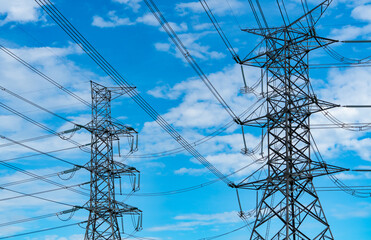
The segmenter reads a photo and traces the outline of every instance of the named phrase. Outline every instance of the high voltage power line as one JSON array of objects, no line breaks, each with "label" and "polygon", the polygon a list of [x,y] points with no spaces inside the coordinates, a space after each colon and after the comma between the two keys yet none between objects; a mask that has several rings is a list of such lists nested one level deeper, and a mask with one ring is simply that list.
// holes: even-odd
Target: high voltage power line
[{"label": "high voltage power line", "polygon": [[[304,15],[293,22],[290,18],[283,0],[276,2],[284,24],[283,27],[270,27],[259,2],[248,1],[259,28],[242,29],[246,32],[260,36],[264,39],[256,46],[267,51],[254,57],[254,52],[241,59],[226,36],[206,0],[199,1],[233,58],[240,65],[254,66],[264,69],[263,76],[253,87],[249,89],[244,78],[244,91],[253,93],[259,97],[259,101],[264,100],[258,107],[252,106],[240,115],[236,115],[202,70],[163,15],[153,0],[144,1],[179,50],[220,104],[233,120],[192,144],[187,141],[153,109],[151,105],[139,95],[134,86],[121,76],[80,33],[49,0],[35,0],[40,6],[93,60],[103,71],[123,89],[130,89],[126,93],[169,134],[179,143],[181,147],[161,152],[128,156],[132,158],[148,158],[168,156],[186,150],[214,174],[217,179],[197,185],[180,189],[154,193],[126,194],[128,196],[162,196],[192,191],[222,181],[237,191],[245,188],[265,191],[259,202],[259,207],[254,212],[255,221],[228,232],[204,239],[213,239],[228,235],[253,224],[251,239],[292,239],[307,237],[301,230],[303,218],[311,217],[316,221],[323,223],[324,229],[315,236],[321,239],[333,239],[332,235],[312,183],[312,178],[316,176],[328,175],[338,188],[319,187],[319,191],[344,191],[359,197],[370,197],[369,186],[347,186],[331,174],[351,170],[326,164],[320,153],[309,128],[341,128],[352,131],[368,131],[371,127],[371,123],[344,123],[332,115],[327,109],[338,107],[370,107],[368,106],[343,106],[316,99],[306,71],[311,68],[366,66],[370,63],[369,57],[361,59],[346,58],[328,46],[336,42],[357,42],[355,41],[341,41],[319,37],[314,30],[315,25],[332,1],[325,1],[310,10],[306,1],[302,1]],[[36,152],[36,154],[0,160],[0,165],[31,176],[31,178],[0,185],[0,189],[19,194],[19,196],[0,199],[2,201],[25,197],[31,197],[72,207],[70,210],[0,224],[0,227],[47,218],[64,214],[72,214],[81,208],[90,211],[90,217],[88,221],[3,237],[1,239],[17,237],[87,223],[85,239],[121,239],[118,225],[115,221],[121,212],[141,214],[139,210],[108,197],[103,201],[113,207],[102,210],[101,205],[94,200],[106,187],[98,179],[105,180],[110,179],[112,186],[120,174],[110,173],[107,178],[101,177],[106,173],[98,168],[104,165],[92,161],[88,164],[82,165],[51,155],[50,153],[92,146],[92,156],[102,155],[103,150],[98,150],[101,141],[110,147],[113,140],[95,140],[88,144],[81,144],[72,140],[73,133],[83,128],[97,135],[99,127],[103,136],[112,125],[105,125],[94,121],[84,126],[76,123],[37,104],[1,86],[0,90],[60,119],[73,124],[74,129],[58,132],[14,109],[4,103],[0,103],[1,107],[46,131],[51,134],[17,141],[2,135],[0,137],[11,142],[0,146],[18,145]],[[230,174],[223,174],[202,156],[194,147],[207,141],[220,134],[235,123],[241,125],[244,147],[241,152],[254,158],[252,163]],[[40,176],[5,162],[17,159],[39,156],[43,155],[74,166],[72,169]],[[37,195],[64,189],[90,197],[89,201],[83,206],[77,206],[38,196]],[[52,84],[90,108],[97,110],[96,106],[88,102],[47,76],[0,44],[1,50]],[[73,143],[74,147],[45,152],[24,144],[54,136]],[[95,178],[88,182],[66,186],[48,178],[68,174],[72,175],[80,169],[88,170]],[[305,59],[310,51],[317,48],[324,48],[331,57],[341,62],[341,65],[329,66],[322,64],[310,66]],[[59,187],[32,193],[26,193],[10,189],[7,187],[39,180]],[[248,149],[246,145],[244,128],[252,126],[266,129],[256,147]],[[261,163],[262,167],[237,184],[232,182],[229,177],[257,163]],[[309,125],[309,115],[320,111],[332,124]],[[306,206],[301,208],[303,192],[313,197],[314,206]],[[257,159],[254,154],[259,150],[263,151],[263,144],[266,139],[268,154]],[[112,165],[116,170],[122,167],[128,172],[137,170],[111,160]],[[86,184],[91,184],[90,193],[73,189]],[[269,171],[265,179],[253,175],[263,169]],[[99,230],[96,226],[97,219],[104,219],[98,225],[108,224],[106,229]],[[241,218],[247,222],[246,213],[242,209],[240,200],[238,195]],[[263,80],[264,75],[266,87],[259,93],[256,89]],[[265,115],[256,117],[255,112],[267,107]],[[314,162],[307,152],[312,149],[318,160]],[[109,195],[119,195],[108,183]],[[308,46],[307,42],[313,38],[319,46]],[[122,126],[127,131],[134,130],[116,122],[114,126]],[[151,239],[130,234],[125,235],[139,239]],[[271,225],[284,224],[280,229]],[[249,182],[250,178],[254,178],[254,182]],[[108,155],[113,155],[110,149]],[[71,133],[70,137],[64,136]],[[251,110],[250,115],[245,116]]]},{"label": "high voltage power line", "polygon": [[[35,0],[56,23],[79,45],[92,59],[110,78],[120,86],[124,88],[129,88],[133,87],[127,80],[123,78],[121,74],[111,65],[107,61],[79,32],[49,0],[41,1]],[[178,133],[142,96],[135,90],[128,92],[128,95],[154,120],[172,137],[194,157],[199,161],[214,174],[221,179],[227,184],[231,184],[231,181],[225,178],[224,175],[211,164]]]}]

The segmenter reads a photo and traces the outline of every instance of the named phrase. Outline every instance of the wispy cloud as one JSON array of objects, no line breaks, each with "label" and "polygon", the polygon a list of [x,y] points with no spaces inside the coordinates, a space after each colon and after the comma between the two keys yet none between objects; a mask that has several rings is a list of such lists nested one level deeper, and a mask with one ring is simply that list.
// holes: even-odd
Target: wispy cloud
[{"label": "wispy cloud", "polygon": [[[217,0],[210,2],[209,5],[215,15],[226,15],[239,14],[243,13],[244,9],[245,9],[244,4],[243,2],[236,0],[231,0],[227,2],[223,0]],[[191,13],[201,13],[205,11],[200,3],[201,2],[196,1],[194,2],[183,2],[176,4],[176,9],[179,13],[183,15]]]},{"label": "wispy cloud", "polygon": [[182,222],[176,222],[178,223],[149,228],[148,231],[188,231],[196,229],[201,226],[220,224],[233,223],[237,223],[241,221],[236,210],[231,212],[227,212],[212,214],[193,214],[179,215],[174,217],[174,219]]},{"label": "wispy cloud", "polygon": [[[367,202],[360,202],[355,205],[340,205],[336,206],[336,210],[332,210],[332,215],[339,219],[359,218],[367,218],[371,216],[371,204]],[[341,209],[341,211],[338,210]]]},{"label": "wispy cloud", "polygon": [[110,11],[107,16],[108,20],[106,20],[103,18],[97,15],[93,17],[93,20],[92,25],[97,27],[104,28],[111,28],[121,26],[134,25],[135,23],[130,21],[130,19],[126,17],[125,18],[121,18],[117,16],[115,11]]},{"label": "wispy cloud", "polygon": [[111,0],[114,2],[122,4],[130,8],[135,12],[137,12],[140,8],[141,7],[140,2],[143,0]]}]

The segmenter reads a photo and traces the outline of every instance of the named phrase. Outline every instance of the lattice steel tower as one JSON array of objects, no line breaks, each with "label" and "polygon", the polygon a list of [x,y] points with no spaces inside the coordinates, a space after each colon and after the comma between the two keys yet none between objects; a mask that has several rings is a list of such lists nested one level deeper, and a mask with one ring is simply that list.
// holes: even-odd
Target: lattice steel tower
[{"label": "lattice steel tower", "polygon": [[[262,68],[262,95],[265,100],[264,108],[265,112],[262,116],[250,117],[242,121],[242,125],[265,128],[267,141],[267,161],[266,176],[255,180],[247,179],[238,184],[237,188],[261,190],[263,194],[258,203],[255,220],[250,239],[288,239],[292,240],[313,239],[334,239],[312,181],[316,177],[346,170],[322,162],[311,159],[311,147],[310,116],[314,113],[338,106],[318,99],[311,89],[308,66],[308,55],[310,51],[332,43],[334,41],[316,36],[315,25],[331,2],[326,0],[310,11],[302,0],[304,15],[291,22],[286,14],[282,14],[284,25],[280,27],[268,27],[265,20],[259,20],[258,16],[256,20],[266,26],[254,29],[243,29],[247,32],[260,36],[264,39],[252,53],[239,63],[246,65]],[[281,11],[284,7],[281,1],[276,1]],[[255,7],[261,11],[260,5]]]},{"label": "lattice steel tower", "polygon": [[135,227],[137,229],[141,228],[141,211],[135,207],[130,206],[116,199],[116,190],[121,186],[121,177],[125,175],[138,180],[133,182],[132,189],[135,192],[139,187],[139,172],[134,168],[115,161],[114,160],[114,152],[113,143],[119,141],[120,137],[129,137],[132,141],[130,152],[136,149],[136,131],[131,128],[114,121],[111,117],[111,100],[113,94],[123,95],[132,89],[112,88],[108,88],[93,82],[91,83],[92,109],[92,120],[85,128],[91,132],[91,160],[88,165],[91,172],[91,178],[90,189],[91,193],[87,208],[90,213],[86,229],[85,240],[121,239],[121,232],[125,229],[120,229],[119,219],[126,215],[134,215],[138,216],[138,221]]}]

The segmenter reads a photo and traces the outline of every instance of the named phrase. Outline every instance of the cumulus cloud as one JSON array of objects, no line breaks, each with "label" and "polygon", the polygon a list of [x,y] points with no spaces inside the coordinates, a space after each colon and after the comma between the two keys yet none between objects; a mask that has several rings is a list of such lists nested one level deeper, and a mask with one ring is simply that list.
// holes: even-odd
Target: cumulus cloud
[{"label": "cumulus cloud", "polygon": [[[201,80],[196,78],[190,78],[171,87],[167,85],[159,86],[148,92],[150,94],[155,97],[171,100],[176,100],[180,101],[178,105],[170,109],[162,116],[177,129],[183,129],[181,133],[187,139],[195,146],[198,143],[191,142],[202,139],[210,133],[231,121],[230,117],[218,103]],[[259,164],[253,164],[250,158],[241,154],[241,149],[244,147],[240,130],[237,129],[237,125],[231,124],[231,127],[219,136],[215,136],[202,144],[195,147],[219,170],[227,174],[237,170],[249,164],[252,164],[246,171],[241,171],[238,176],[251,172],[259,167]],[[242,81],[240,66],[232,66],[207,76],[215,87],[232,108],[239,114],[256,101],[255,95],[241,95],[239,91]],[[142,135],[142,150],[150,152],[163,150],[167,150],[179,147],[173,139],[164,137],[158,138],[163,134],[154,123],[146,123],[141,131]],[[206,171],[200,166],[196,168],[181,168],[175,171],[175,174],[179,174],[200,175]],[[247,148],[254,149],[261,140],[252,134],[247,133],[246,136]],[[253,69],[245,72],[246,76],[249,80],[258,78],[258,72]]]},{"label": "cumulus cloud", "polygon": [[349,24],[341,28],[331,30],[330,34],[330,38],[331,37],[338,40],[353,40],[358,38],[359,37],[365,38],[367,39],[368,38],[370,33],[371,33],[371,5],[366,2],[358,1],[360,2],[354,2],[355,6],[351,13],[351,17],[356,20],[361,21],[366,24],[363,26],[356,26]]},{"label": "cumulus cloud", "polygon": [[39,6],[35,1],[23,0],[0,0],[0,14],[4,16],[0,22],[0,26],[10,22],[18,22],[22,23],[33,22],[40,20],[40,18],[41,14],[39,10]]},{"label": "cumulus cloud", "polygon": [[[363,105],[369,103],[369,93],[371,90],[371,82],[366,80],[371,78],[371,71],[367,68],[351,68],[353,69],[337,70],[331,70],[328,75],[327,79],[327,83],[323,88],[318,91],[320,98],[342,105]],[[365,132],[354,132],[341,129],[329,129],[327,130],[315,130],[313,133],[318,142],[319,147],[321,152],[330,157],[334,157],[342,151],[346,150],[356,152],[362,159],[371,161],[371,151],[369,151],[371,144],[370,138],[366,137]],[[345,108],[337,108],[329,111],[330,113],[341,121],[347,123],[368,123],[371,117],[371,112],[367,109]],[[312,122],[313,124],[322,123],[329,123],[329,120],[322,115],[315,115]]]},{"label": "cumulus cloud", "polygon": [[[231,119],[212,94],[200,79],[196,78],[191,78],[179,83],[171,88],[166,88],[157,89],[156,94],[164,98],[168,97],[170,99],[181,98],[182,102],[178,106],[171,109],[163,116],[176,126],[185,127],[199,127],[197,128],[217,126]],[[233,110],[239,113],[245,110],[249,104],[253,103],[256,99],[254,96],[248,95],[240,95],[239,90],[242,85],[241,69],[236,64],[235,66],[226,68],[222,70],[208,75],[208,78],[226,101],[231,106]],[[259,73],[254,69],[245,72],[247,79],[258,79]],[[151,94],[154,92],[148,92]]]},{"label": "cumulus cloud", "polygon": [[[68,113],[67,118],[74,121],[79,124],[84,125],[90,121],[90,116],[86,116],[84,110],[89,112],[87,107],[71,96],[65,93],[18,62],[0,50],[0,57],[2,64],[0,67],[0,73],[4,75],[0,81],[0,86],[20,95],[24,98],[60,115],[64,116]],[[72,62],[64,58],[72,55],[77,56],[80,52],[75,45],[70,45],[66,47],[54,48],[32,48],[26,47],[10,49],[14,53],[63,86],[87,101],[90,102],[90,84],[89,80],[81,81],[88,76],[92,79],[100,80],[100,77],[88,71],[81,69]],[[4,91],[0,91],[1,102],[32,119],[39,122],[50,129],[56,132],[74,128],[73,124],[64,122],[37,108],[8,94]],[[18,140],[25,139],[37,136],[44,136],[51,133],[15,115],[4,108],[0,108],[0,119],[2,119],[1,131],[3,135],[11,139]],[[72,144],[55,136],[25,143],[29,146],[45,152],[51,151],[57,149],[72,147]],[[35,154],[35,151],[14,144],[3,149],[2,159],[12,158],[24,154]],[[84,144],[90,141],[89,134],[85,132],[81,131],[73,135],[73,139]],[[1,139],[0,144],[9,144],[9,140]],[[64,152],[64,156],[73,156],[74,152]]]}]

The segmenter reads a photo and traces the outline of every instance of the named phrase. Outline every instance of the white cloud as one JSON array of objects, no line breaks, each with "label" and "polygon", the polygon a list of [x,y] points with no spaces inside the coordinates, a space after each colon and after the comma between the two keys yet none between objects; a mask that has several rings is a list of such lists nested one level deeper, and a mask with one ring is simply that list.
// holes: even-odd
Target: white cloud
[{"label": "white cloud", "polygon": [[358,27],[350,25],[346,25],[348,26],[345,26],[340,29],[335,29],[331,30],[330,36],[332,39],[344,41],[345,40],[355,40],[359,36],[370,31],[371,29],[369,26],[363,27]]},{"label": "white cloud", "polygon": [[114,0],[112,1],[118,3],[123,4],[129,7],[135,12],[137,12],[141,6],[140,5],[141,0]]},{"label": "white cloud", "polygon": [[[171,45],[168,43],[155,43],[155,46],[156,50],[160,51],[167,52],[170,50]],[[155,91],[159,93],[159,91],[154,90],[152,91],[154,95],[155,93],[156,95]]]},{"label": "white cloud", "polygon": [[[185,33],[181,34],[178,34],[178,36],[181,40],[191,55],[195,58],[197,58],[202,60],[215,59],[213,60],[222,59],[226,57],[226,55],[225,54],[217,51],[210,50],[210,46],[204,45],[202,45],[198,42],[197,41],[201,38],[207,34],[208,33],[195,34],[197,33]],[[162,51],[164,51],[172,54],[178,58],[184,61],[186,61],[183,56],[173,44],[171,44],[171,50],[165,49],[157,48],[157,50]],[[155,46],[158,46],[160,44],[168,44],[166,43],[155,43]]]},{"label": "white cloud", "polygon": [[146,230],[148,231],[156,232],[161,231],[189,231],[193,230],[199,226],[208,225],[210,224],[206,224],[203,222],[199,222],[193,221],[195,222],[183,222],[175,224],[165,225],[163,226],[151,227]]},{"label": "white cloud", "polygon": [[94,16],[93,19],[92,25],[97,27],[104,28],[111,28],[121,26],[133,25],[136,23],[131,22],[129,18],[121,18],[117,16],[115,11],[110,11],[108,14],[108,20],[106,20],[99,16]]},{"label": "white cloud", "polygon": [[362,176],[358,176],[353,174],[343,173],[344,172],[340,173],[339,173],[335,175],[336,178],[340,180],[351,180],[358,179]]},{"label": "white cloud", "polygon": [[[214,14],[223,16],[224,15],[236,14],[240,14],[244,12],[245,7],[244,3],[237,0],[231,0],[227,3],[223,0],[215,0],[211,2],[208,2],[209,6]],[[197,13],[201,13],[205,12],[200,2],[196,1],[197,2],[178,3],[176,6],[176,10],[183,15],[185,14],[189,14],[190,12]]]},{"label": "white cloud", "polygon": [[205,168],[198,169],[192,168],[181,168],[177,170],[174,173],[178,175],[182,175],[187,174],[195,176],[203,175],[203,174],[207,173],[208,170]]},{"label": "white cloud", "polygon": [[[369,103],[369,94],[371,90],[371,82],[366,80],[371,78],[371,70],[367,68],[350,68],[352,69],[340,70],[331,70],[328,75],[327,79],[328,81],[326,85],[317,92],[321,99],[343,105],[363,105]],[[314,130],[313,133],[321,152],[329,157],[334,157],[342,151],[355,151],[362,159],[371,161],[371,139],[365,135],[365,132],[355,132],[342,129],[330,129],[326,130]],[[362,123],[366,123],[370,122],[371,116],[369,109],[345,108],[337,108],[329,111],[331,114],[341,121],[347,123],[354,123],[358,122]],[[312,120],[312,124],[323,123],[332,123],[325,118],[320,114],[315,114]]]},{"label": "white cloud", "polygon": [[192,230],[197,229],[197,227],[217,224],[236,223],[241,221],[236,211],[231,211],[233,212],[228,212],[212,214],[193,214],[179,215],[173,218],[176,220],[183,221],[173,224],[168,225],[153,227],[146,230],[150,231],[188,231]]},{"label": "white cloud", "polygon": [[0,21],[0,25],[3,25],[10,22],[22,22],[20,23],[33,22],[38,21],[40,18],[40,12],[38,8],[38,4],[34,1],[24,0],[0,0],[0,14],[4,16],[3,20]]},{"label": "white cloud", "polygon": [[160,25],[158,21],[153,15],[152,13],[148,13],[142,16],[137,18],[136,21],[136,22],[145,24],[151,26],[160,26]]},{"label": "white cloud", "polygon": [[[90,117],[84,116],[84,110],[88,111],[87,107],[69,95],[65,93],[25,67],[2,51],[0,51],[0,57],[2,64],[0,67],[0,73],[4,76],[0,81],[0,86],[4,87],[29,100],[36,103],[49,110],[64,116],[68,112],[68,119],[76,121],[76,123],[84,125],[90,121]],[[90,103],[90,84],[89,79],[101,80],[101,78],[91,72],[83,70],[70,61],[63,58],[72,55],[77,56],[81,53],[74,44],[69,46],[60,48],[32,48],[24,47],[10,50],[65,87]],[[0,90],[1,102],[56,131],[74,128],[72,124],[59,121],[51,115],[36,108]],[[1,134],[15,140],[19,140],[37,136],[46,135],[46,131],[16,116],[0,107],[0,119],[3,121],[1,127]],[[51,137],[27,143],[25,144],[45,152],[63,148],[71,147],[72,144],[57,137]],[[36,154],[31,150],[17,145],[13,145],[6,148],[1,148],[3,153],[1,159],[5,159],[19,156],[21,154]],[[83,131],[80,131],[73,136],[74,140],[83,143],[89,143],[89,134]],[[57,155],[62,154],[66,157],[70,157],[74,158],[75,150],[55,154]],[[10,143],[7,140],[1,139],[1,144]],[[32,159],[27,159],[26,163],[32,161]]]},{"label": "white cloud", "polygon": [[194,26],[193,27],[194,30],[199,30],[197,31],[204,30],[209,30],[213,29],[213,25],[210,23],[201,23],[203,24],[198,24]]},{"label": "white cloud", "polygon": [[371,5],[360,5],[353,9],[351,15],[354,19],[362,20],[366,21],[371,22]]},{"label": "white cloud", "polygon": [[[187,24],[183,22],[184,23],[177,24],[173,22],[168,22],[169,26],[176,32],[184,32],[188,30],[188,28]],[[161,26],[160,31],[165,32],[165,31]]]},{"label": "white cloud", "polygon": [[[192,127],[205,128],[214,126],[218,126],[231,120],[229,116],[200,79],[191,78],[178,84],[168,90],[165,89],[162,93],[162,97],[167,96],[171,99],[177,98],[181,98],[182,102],[178,106],[171,109],[163,116],[176,126],[183,127]],[[247,109],[247,106],[255,101],[255,97],[247,95],[240,95],[239,90],[243,83],[239,66],[235,65],[235,66],[226,68],[220,71],[208,75],[208,78],[213,84],[220,94],[237,114]],[[245,72],[247,78],[256,80],[258,77],[258,72],[256,69],[252,69]]]},{"label": "white cloud", "polygon": [[4,227],[0,233],[0,236],[5,236],[12,235],[16,233],[24,231],[25,229],[24,227],[16,226],[7,226],[5,229]]},{"label": "white cloud", "polygon": [[212,214],[201,214],[195,213],[197,214],[191,214],[179,215],[173,218],[176,220],[182,220],[199,221],[203,221],[217,223],[237,223],[241,221],[236,211],[231,211],[233,212],[227,212]]},{"label": "white cloud", "polygon": [[49,235],[45,236],[45,240],[79,240],[84,239],[84,235],[82,234],[76,234],[72,235],[68,237],[61,237],[57,235]]},{"label": "white cloud", "polygon": [[[142,16],[137,18],[135,21],[131,21],[128,17],[122,18],[118,17],[115,11],[110,11],[107,15],[108,20],[106,20],[100,16],[97,15],[93,17],[93,20],[92,25],[97,27],[104,28],[112,28],[120,26],[126,26],[135,25],[139,23],[140,23],[151,26],[160,26],[159,22],[156,19],[151,13],[148,13]],[[169,24],[175,32],[184,32],[188,30],[188,27],[186,23],[177,24],[173,22],[169,22]],[[162,27],[159,28],[160,31],[164,31]]]},{"label": "white cloud", "polygon": [[357,20],[366,22],[366,25],[360,27],[349,24],[339,29],[335,29],[331,30],[330,35],[331,38],[338,40],[354,40],[361,36],[364,39],[368,39],[371,32],[371,5],[363,5],[366,3],[360,1],[356,3],[356,7],[352,6],[354,8],[351,13],[351,17],[352,17]]},{"label": "white cloud", "polygon": [[[156,97],[181,101],[178,105],[170,109],[162,116],[177,129],[184,129],[181,133],[190,143],[203,138],[209,133],[228,123],[231,119],[224,109],[220,106],[204,84],[200,79],[191,78],[171,87],[166,85],[157,86],[154,90],[147,92]],[[217,169],[226,174],[239,169],[253,162],[249,157],[245,156],[240,153],[243,146],[242,136],[236,124],[226,131],[226,132],[209,140],[205,143],[196,147]],[[241,71],[238,65],[226,68],[221,71],[208,75],[208,77],[215,87],[235,111],[238,114],[245,110],[256,100],[254,96],[250,95],[240,95],[239,90],[242,83]],[[146,123],[141,131],[142,139],[142,150],[145,152],[154,152],[163,151],[179,147],[173,139],[158,136],[164,135],[155,124],[151,123]],[[202,168],[198,167],[196,168],[182,168],[175,171],[176,174],[201,174],[207,172]],[[261,139],[248,133],[246,134],[247,148],[254,149]],[[246,76],[249,80],[258,78],[258,72],[253,69],[245,72]],[[254,170],[260,165],[253,164],[248,168],[236,175],[241,176]],[[232,133],[237,130],[238,133]]]},{"label": "white cloud", "polygon": [[[339,219],[359,218],[366,218],[371,216],[371,204],[367,202],[361,202],[354,205],[340,205],[336,206],[336,210],[332,210],[332,215]],[[341,209],[341,211],[338,210]]]}]

